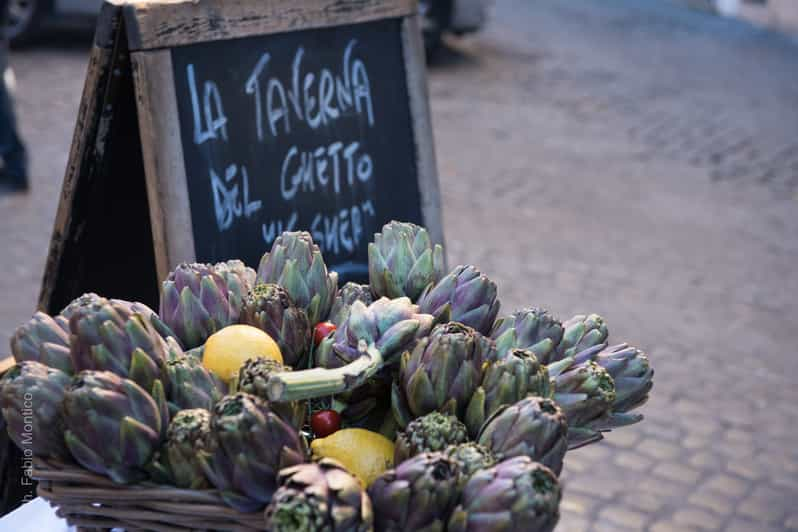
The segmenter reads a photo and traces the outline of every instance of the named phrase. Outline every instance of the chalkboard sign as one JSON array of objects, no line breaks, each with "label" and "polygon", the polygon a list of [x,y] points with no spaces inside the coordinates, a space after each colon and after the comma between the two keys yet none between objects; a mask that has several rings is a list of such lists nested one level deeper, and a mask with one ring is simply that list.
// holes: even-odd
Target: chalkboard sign
[{"label": "chalkboard sign", "polygon": [[209,262],[236,256],[253,265],[283,230],[308,230],[321,248],[329,266],[344,277],[367,278],[367,244],[386,221],[397,219],[422,223],[414,144],[400,36],[400,18],[365,23],[186,46],[172,49],[178,109],[194,234],[204,236],[194,242],[198,259]]},{"label": "chalkboard sign", "polygon": [[391,218],[425,224],[433,240],[442,242],[439,194],[429,116],[423,51],[416,0],[187,0],[133,1],[109,0],[101,11],[40,298],[40,308],[54,313],[83,292],[96,291],[110,297],[136,299],[157,307],[159,282],[180,262],[212,262],[239,257],[254,268],[275,237],[285,230],[308,230],[322,249],[331,269],[338,271],[342,280],[367,280],[367,242]]}]

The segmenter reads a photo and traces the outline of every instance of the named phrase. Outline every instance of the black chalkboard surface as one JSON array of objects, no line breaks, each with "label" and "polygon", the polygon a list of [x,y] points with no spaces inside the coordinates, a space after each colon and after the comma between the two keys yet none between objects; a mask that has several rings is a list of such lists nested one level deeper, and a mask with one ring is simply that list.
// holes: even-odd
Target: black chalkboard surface
[{"label": "black chalkboard surface", "polygon": [[308,230],[322,249],[327,263],[345,280],[367,280],[367,242],[391,218],[422,223],[414,143],[400,35],[400,18],[177,47],[171,50],[180,127],[194,236],[197,260],[209,262],[238,257],[254,267],[282,230]]}]

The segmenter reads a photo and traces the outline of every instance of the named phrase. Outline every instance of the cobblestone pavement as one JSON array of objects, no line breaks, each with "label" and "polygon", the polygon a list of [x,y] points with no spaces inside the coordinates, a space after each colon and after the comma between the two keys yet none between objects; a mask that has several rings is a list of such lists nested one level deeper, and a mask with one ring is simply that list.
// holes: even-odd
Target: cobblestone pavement
[{"label": "cobblestone pavement", "polygon": [[[588,310],[603,313],[611,326],[611,341],[629,341],[647,350],[656,368],[656,384],[642,424],[610,434],[604,442],[574,452],[567,457],[561,530],[704,530],[759,531],[798,529],[798,416],[793,343],[798,321],[798,193],[798,48],[787,40],[739,23],[677,8],[664,0],[501,0],[486,32],[449,45],[430,74],[431,96],[450,262],[474,262],[500,284],[505,311],[529,304],[545,305],[563,317]],[[0,346],[12,326],[26,317],[35,298],[83,72],[85,49],[45,49],[18,54],[14,60],[20,78],[24,133],[37,146],[32,197],[0,197],[0,217],[9,229],[0,234],[4,275],[0,277]]]}]

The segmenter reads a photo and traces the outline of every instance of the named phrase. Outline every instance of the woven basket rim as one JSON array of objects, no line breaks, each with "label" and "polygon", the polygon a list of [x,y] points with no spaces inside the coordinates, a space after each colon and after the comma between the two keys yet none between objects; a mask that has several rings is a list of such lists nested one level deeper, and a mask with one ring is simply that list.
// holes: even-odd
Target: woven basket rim
[{"label": "woven basket rim", "polygon": [[34,457],[31,478],[39,481],[38,494],[57,509],[56,513],[72,525],[89,528],[108,529],[117,527],[132,531],[137,530],[153,530],[159,532],[182,532],[199,529],[228,530],[236,532],[246,532],[265,529],[263,510],[247,513],[237,511],[226,504],[217,489],[193,490],[158,484],[148,481],[135,484],[118,484],[105,477],[87,470],[78,465],[57,460]]}]

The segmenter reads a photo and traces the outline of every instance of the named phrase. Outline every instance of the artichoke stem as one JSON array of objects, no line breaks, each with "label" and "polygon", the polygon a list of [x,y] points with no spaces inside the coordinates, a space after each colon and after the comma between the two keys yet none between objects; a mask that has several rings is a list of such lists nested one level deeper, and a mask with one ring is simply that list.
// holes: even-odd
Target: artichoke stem
[{"label": "artichoke stem", "polygon": [[366,380],[375,375],[384,365],[383,356],[373,343],[367,346],[365,340],[360,340],[358,350],[361,354],[357,359],[345,366],[335,369],[316,368],[307,370],[276,373],[270,376],[267,385],[267,391],[270,401],[281,402],[302,400],[333,395],[352,390],[366,382]]}]

